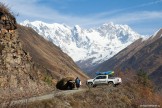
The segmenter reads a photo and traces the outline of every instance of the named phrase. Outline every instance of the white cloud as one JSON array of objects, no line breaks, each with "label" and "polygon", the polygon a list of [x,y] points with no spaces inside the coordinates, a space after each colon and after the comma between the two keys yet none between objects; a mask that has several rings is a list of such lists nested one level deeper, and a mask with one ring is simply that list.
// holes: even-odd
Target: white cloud
[{"label": "white cloud", "polygon": [[[157,3],[162,2],[162,0],[157,0],[157,1],[144,4],[133,7],[123,9],[115,10],[112,11],[95,14],[93,14],[81,17],[69,15],[62,14],[60,13],[56,10],[50,8],[46,6],[38,5],[37,2],[41,1],[39,0],[4,0],[14,11],[20,14],[20,18],[21,16],[26,17],[31,17],[35,18],[52,20],[58,22],[56,21],[67,23],[65,22],[69,23],[69,21],[72,25],[73,23],[80,24],[84,23],[93,22],[98,23],[111,20],[117,22],[130,22],[131,20],[136,21],[146,19],[156,18],[160,18],[162,17],[162,13],[160,10],[159,12],[153,11],[143,11],[139,12],[123,13],[124,10],[141,6],[144,6],[153,4]],[[115,16],[113,15],[120,12],[124,14],[115,15]]]},{"label": "white cloud", "polygon": [[92,27],[92,26],[101,24],[107,22],[113,22],[123,24],[130,24],[142,22],[148,20],[155,20],[155,19],[160,21],[162,17],[162,11],[141,11],[128,13],[124,12],[129,9],[133,9],[135,8],[142,7],[159,3],[160,2],[162,2],[162,0],[157,0],[154,2],[150,2],[145,4],[137,5],[139,6],[129,7],[124,9],[120,9],[107,12],[100,13],[88,15],[80,17],[81,16],[75,16],[71,15],[63,14],[54,9],[51,8],[47,6],[40,5],[37,3],[41,0],[4,0],[1,2],[4,2],[10,6],[13,11],[20,14],[21,15],[17,18],[20,20],[21,18],[21,21],[26,19],[33,20],[41,20],[45,22],[62,23],[64,23],[72,26],[77,24],[86,27]]},{"label": "white cloud", "polygon": [[135,8],[148,6],[160,3],[161,1],[162,3],[162,0],[154,0],[156,1],[150,2],[136,6],[135,7]]},{"label": "white cloud", "polygon": [[5,1],[5,3],[10,5],[8,6],[11,7],[14,12],[16,12],[20,14],[20,17],[28,18],[31,17],[35,19],[42,20],[40,19],[45,20],[56,22],[60,22],[70,24],[80,24],[86,22],[92,21],[92,19],[81,17],[74,16],[68,15],[64,15],[60,13],[56,10],[50,8],[46,6],[46,7],[41,5],[40,7],[37,3],[39,0],[33,0],[29,2],[30,1],[22,0],[9,0]]},{"label": "white cloud", "polygon": [[122,14],[120,16],[111,18],[109,20],[119,23],[131,23],[135,22],[135,23],[144,21],[148,20],[152,20],[159,19],[159,21],[162,17],[162,11],[140,11],[138,12],[134,12]]}]

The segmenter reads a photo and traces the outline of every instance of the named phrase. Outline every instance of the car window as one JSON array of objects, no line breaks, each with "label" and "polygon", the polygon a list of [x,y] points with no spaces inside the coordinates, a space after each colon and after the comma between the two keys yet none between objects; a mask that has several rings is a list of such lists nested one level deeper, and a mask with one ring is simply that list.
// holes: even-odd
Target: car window
[{"label": "car window", "polygon": [[97,76],[96,79],[101,79],[101,76]]},{"label": "car window", "polygon": [[97,79],[106,79],[106,76],[99,76],[97,77],[95,78]]},{"label": "car window", "polygon": [[106,79],[106,76],[102,76],[101,80],[102,79]]}]

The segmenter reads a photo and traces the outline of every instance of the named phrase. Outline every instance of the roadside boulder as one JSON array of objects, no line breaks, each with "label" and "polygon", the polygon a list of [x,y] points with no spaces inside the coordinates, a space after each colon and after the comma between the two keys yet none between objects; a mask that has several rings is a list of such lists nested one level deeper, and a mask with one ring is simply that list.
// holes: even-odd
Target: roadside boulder
[{"label": "roadside boulder", "polygon": [[57,82],[56,87],[57,89],[64,90],[73,90],[71,89],[75,88],[75,82],[73,77],[65,77],[67,78],[62,78],[61,80]]}]

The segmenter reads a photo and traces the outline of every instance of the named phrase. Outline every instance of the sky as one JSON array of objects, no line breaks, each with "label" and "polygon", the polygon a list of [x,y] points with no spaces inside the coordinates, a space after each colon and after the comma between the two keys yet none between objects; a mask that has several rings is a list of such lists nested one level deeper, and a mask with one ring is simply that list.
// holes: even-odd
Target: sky
[{"label": "sky", "polygon": [[33,21],[37,20],[42,21],[48,23],[58,23],[65,24],[71,26],[78,25],[82,27],[83,28],[88,28],[101,26],[102,24],[112,22],[115,24],[125,24],[129,26],[135,31],[140,34],[145,35],[151,35],[162,27],[162,0],[0,0],[8,6],[15,15],[17,19],[18,23],[20,23],[24,21],[25,20]]}]

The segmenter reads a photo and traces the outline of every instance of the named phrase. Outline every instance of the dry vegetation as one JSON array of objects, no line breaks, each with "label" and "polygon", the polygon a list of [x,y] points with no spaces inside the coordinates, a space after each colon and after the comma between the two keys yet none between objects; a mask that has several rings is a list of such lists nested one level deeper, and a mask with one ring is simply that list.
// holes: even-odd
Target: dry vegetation
[{"label": "dry vegetation", "polygon": [[100,86],[95,88],[87,89],[86,91],[73,94],[74,95],[61,95],[57,96],[50,100],[41,101],[28,104],[28,108],[133,108],[131,107],[136,108],[141,106],[139,105],[158,105],[155,107],[159,107],[162,106],[162,99],[158,94],[154,92],[154,89],[149,79],[148,80],[144,73],[135,75],[132,73],[128,73],[124,75],[122,73],[119,74],[124,80],[123,84],[116,87],[112,87],[110,88],[107,86]]}]

